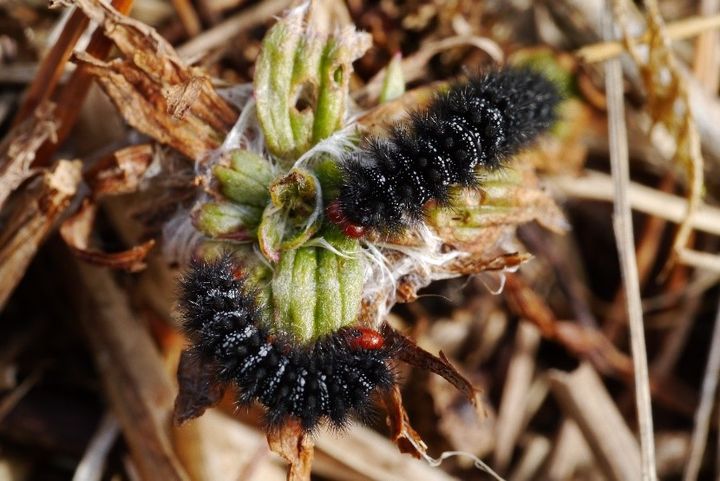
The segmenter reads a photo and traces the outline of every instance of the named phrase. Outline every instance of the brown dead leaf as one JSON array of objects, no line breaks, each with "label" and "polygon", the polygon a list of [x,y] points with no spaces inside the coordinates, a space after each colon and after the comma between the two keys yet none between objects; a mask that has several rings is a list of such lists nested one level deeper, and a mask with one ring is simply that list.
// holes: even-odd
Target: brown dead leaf
[{"label": "brown dead leaf", "polygon": [[388,417],[388,423],[390,430],[390,436],[393,442],[397,445],[400,452],[405,454],[409,454],[418,459],[422,458],[426,453],[427,446],[416,431],[412,427],[409,422],[409,418],[403,405],[401,392],[399,386],[397,385],[382,398],[387,411]]},{"label": "brown dead leaf", "polygon": [[269,431],[267,435],[268,444],[271,450],[285,459],[290,463],[288,470],[287,481],[309,481],[314,453],[314,445],[312,440],[303,430],[298,420],[290,419],[280,429]]},{"label": "brown dead leaf", "polygon": [[454,450],[470,452],[480,457],[484,456],[491,451],[495,444],[496,434],[496,416],[493,408],[489,401],[478,397],[479,404],[475,406],[468,402],[464,395],[455,390],[447,389],[447,383],[435,376],[430,376],[427,385],[427,390],[431,397],[434,410],[438,417],[437,426],[438,430],[450,444]]},{"label": "brown dead leaf", "polygon": [[142,179],[154,157],[154,150],[151,144],[140,144],[121,149],[104,158],[85,175],[86,182],[90,185],[93,197],[97,199],[104,195],[115,195],[136,192]]},{"label": "brown dead leaf", "polygon": [[151,239],[127,250],[115,253],[107,253],[88,247],[96,216],[97,206],[91,201],[86,198],[80,209],[74,214],[63,222],[60,229],[60,234],[75,256],[86,262],[115,269],[125,270],[129,272],[138,272],[146,267],[144,260],[155,244],[155,240]]},{"label": "brown dead leaf", "polygon": [[203,414],[207,408],[217,405],[222,398],[227,386],[217,382],[217,376],[214,368],[195,353],[189,350],[185,350],[181,354],[177,372],[178,387],[178,394],[175,400],[173,417],[175,424],[180,425]]},{"label": "brown dead leaf", "polygon": [[0,231],[0,309],[2,308],[17,284],[22,278],[26,269],[39,247],[65,212],[76,193],[81,180],[81,171],[82,165],[80,161],[69,161],[61,160],[53,171],[45,173],[43,177],[29,186],[26,192],[14,202],[14,209]]},{"label": "brown dead leaf", "polygon": [[428,370],[444,378],[463,394],[473,405],[477,406],[477,391],[472,385],[450,362],[441,350],[438,357],[432,354],[418,346],[415,342],[399,333],[387,324],[383,325],[383,334],[385,338],[393,347],[396,358],[406,363],[424,370]]},{"label": "brown dead leaf", "polygon": [[57,128],[53,114],[54,106],[50,103],[43,103],[35,110],[35,114],[13,128],[5,137],[0,146],[0,208],[2,207],[10,194],[28,178],[32,175],[31,165],[39,148],[46,140],[54,138]]},{"label": "brown dead leaf", "polygon": [[188,66],[178,57],[171,45],[149,26],[120,14],[110,6],[97,0],[67,0],[66,4],[79,6],[88,17],[102,25],[106,36],[111,39],[125,58],[105,62],[83,53],[76,54],[76,60],[97,78],[101,86],[130,125],[160,142],[170,146],[196,161],[202,161],[210,150],[217,148],[237,117],[237,113],[212,87],[209,77],[202,69]]}]

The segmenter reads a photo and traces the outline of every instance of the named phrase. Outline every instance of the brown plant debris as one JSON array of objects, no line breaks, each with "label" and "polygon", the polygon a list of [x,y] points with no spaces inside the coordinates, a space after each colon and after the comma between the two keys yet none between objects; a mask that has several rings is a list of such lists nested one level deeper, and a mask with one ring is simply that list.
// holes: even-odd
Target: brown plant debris
[{"label": "brown plant debris", "polygon": [[202,161],[209,152],[218,147],[235,120],[237,112],[219,96],[211,84],[210,79],[202,69],[188,66],[177,56],[172,46],[154,30],[139,22],[124,16],[103,2],[91,0],[80,0],[68,3],[77,5],[93,20],[101,24],[107,37],[111,39],[125,58],[104,62],[86,54],[77,54],[76,60],[96,76],[100,84],[130,125],[161,143],[173,147],[196,162]]},{"label": "brown plant debris", "polygon": [[215,405],[220,402],[227,386],[216,382],[214,374],[215,370],[205,364],[200,356],[195,355],[190,351],[186,350],[181,353],[177,375],[178,387],[178,395],[175,402],[173,418],[175,423],[180,425],[203,414],[207,408]]},{"label": "brown plant debris", "polygon": [[45,141],[54,137],[57,127],[53,115],[54,106],[50,103],[44,103],[36,110],[35,114],[13,128],[4,138],[0,144],[0,209],[4,204],[8,197],[24,181],[34,173],[31,167],[37,151]]},{"label": "brown plant debris", "polygon": [[[439,481],[487,479],[490,472],[512,481],[638,479],[656,469],[659,479],[710,480],[718,477],[717,429],[718,287],[720,280],[720,96],[718,89],[719,0],[565,0],[526,2],[413,0],[408,2],[314,0],[293,28],[342,43],[355,28],[362,43],[335,69],[334,43],[316,42],[310,63],[327,74],[321,84],[339,86],[330,122],[315,133],[315,110],[322,97],[293,49],[279,41],[272,52],[287,59],[290,89],[283,95],[294,132],[305,132],[297,120],[313,118],[310,139],[321,155],[303,160],[302,173],[323,166],[321,189],[286,212],[294,216],[316,205],[317,220],[290,240],[325,256],[323,209],[332,198],[334,172],[327,160],[368,134],[384,138],[390,125],[422,107],[461,76],[503,64],[529,64],[553,76],[566,94],[554,130],[497,172],[482,172],[482,189],[455,192],[451,208],[428,204],[424,224],[395,239],[370,234],[356,244],[365,264],[361,326],[389,324],[384,340],[394,345],[397,386],[377,399],[377,415],[338,432],[322,428],[308,436],[292,423],[266,435],[260,406],[238,408],[231,384],[217,383],[216,366],[204,365],[188,348],[177,310],[177,277],[199,243],[190,214],[202,199],[213,201],[216,228],[239,225],[251,239],[258,205],[226,204],[220,182],[203,175],[214,161],[254,178],[249,159],[233,165],[223,147],[250,149],[270,172],[258,185],[286,176],[304,147],[280,160],[267,154],[267,135],[259,126],[253,82],[266,33],[301,2],[286,0],[64,0],[55,2],[0,2],[0,470],[9,480],[266,481],[323,479],[329,481]],[[610,160],[621,158],[616,139],[628,138],[625,223],[634,229],[636,241],[615,242],[613,210],[619,199]],[[625,285],[639,293],[642,319],[628,335]],[[622,281],[619,252],[626,261],[635,249],[639,282]],[[650,390],[652,412],[636,413],[636,378]],[[282,76],[266,54],[260,76],[268,87]],[[246,261],[259,259],[250,242],[226,239]],[[634,373],[632,348],[647,356],[648,374]],[[260,263],[255,274],[262,290],[274,270]],[[604,62],[620,61],[607,90]],[[615,38],[602,31],[603,20],[613,21]],[[233,194],[245,200],[248,181]],[[641,328],[648,348],[636,347]]]},{"label": "brown plant debris", "polygon": [[277,431],[271,431],[267,434],[268,442],[271,450],[289,462],[287,481],[303,481],[309,479],[311,470],[314,453],[314,445],[310,436],[302,430],[299,422],[289,422]]},{"label": "brown plant debris", "polygon": [[14,201],[11,212],[0,233],[0,307],[4,306],[9,296],[17,285],[35,254],[66,210],[76,193],[81,180],[80,170],[82,164],[78,161],[60,161],[54,170],[46,173],[23,192],[21,196]]},{"label": "brown plant debris", "polygon": [[138,272],[146,267],[144,260],[155,244],[155,240],[151,239],[124,251],[112,253],[107,253],[90,247],[90,238],[93,231],[97,209],[96,205],[86,198],[81,208],[74,214],[64,221],[60,229],[61,236],[76,257],[86,262],[115,269],[121,269],[130,272]]}]

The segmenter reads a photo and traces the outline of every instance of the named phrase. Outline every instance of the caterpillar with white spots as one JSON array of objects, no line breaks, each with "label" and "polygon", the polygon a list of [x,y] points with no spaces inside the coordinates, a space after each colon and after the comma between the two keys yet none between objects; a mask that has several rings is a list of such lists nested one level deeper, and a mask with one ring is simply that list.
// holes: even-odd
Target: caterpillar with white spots
[{"label": "caterpillar with white spots", "polygon": [[436,95],[427,109],[410,113],[409,120],[391,126],[388,138],[370,138],[362,149],[350,155],[342,163],[342,181],[338,198],[329,207],[327,213],[330,220],[340,226],[346,235],[361,238],[368,229],[386,233],[398,232],[423,220],[425,205],[430,199],[447,206],[451,200],[451,186],[478,188],[483,184],[478,168],[493,170],[502,166],[508,158],[530,144],[537,136],[551,127],[557,119],[557,107],[562,97],[556,85],[544,75],[531,69],[509,67],[476,75]]},{"label": "caterpillar with white spots", "polygon": [[192,343],[194,353],[215,366],[217,380],[236,384],[240,405],[258,401],[266,407],[266,423],[269,429],[277,428],[290,418],[298,420],[305,431],[312,431],[324,420],[339,428],[346,426],[351,417],[366,418],[372,406],[372,394],[377,391],[389,390],[395,383],[394,373],[388,362],[393,351],[380,332],[367,328],[346,327],[306,345],[300,345],[282,333],[273,332],[263,325],[254,294],[246,288],[231,255],[226,254],[213,261],[194,261],[180,283],[179,303],[185,331]]}]

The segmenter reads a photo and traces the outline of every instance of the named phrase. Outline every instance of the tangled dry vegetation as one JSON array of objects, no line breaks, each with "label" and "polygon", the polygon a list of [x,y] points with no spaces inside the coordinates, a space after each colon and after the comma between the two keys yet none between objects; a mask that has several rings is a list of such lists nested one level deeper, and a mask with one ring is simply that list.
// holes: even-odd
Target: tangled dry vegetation
[{"label": "tangled dry vegetation", "polygon": [[[172,422],[183,337],[175,313],[175,279],[191,242],[176,225],[206,185],[197,173],[227,141],[250,89],[238,86],[252,81],[264,34],[293,3],[289,0],[112,0],[60,0],[52,4],[11,0],[0,3],[0,432],[0,479],[5,480],[299,480],[448,480],[452,479],[565,480],[710,479],[719,475],[717,389],[720,366],[719,289],[720,173],[720,2],[713,0],[546,0],[313,1],[313,25],[331,32],[355,26],[367,34],[348,86],[359,126],[371,132],[426,99],[431,88],[471,69],[507,62],[531,62],[553,73],[568,91],[558,126],[534,148],[516,158],[505,180],[486,186],[489,195],[464,198],[471,226],[439,213],[431,221],[439,239],[438,252],[456,249],[472,254],[422,272],[408,267],[381,301],[400,301],[388,316],[389,324],[409,338],[399,389],[388,398],[374,423],[308,436],[287,432],[265,439],[258,409],[236,410],[231,394],[209,389],[197,375],[181,369],[178,381],[192,396],[179,397],[174,419],[188,419],[217,403],[202,416],[180,426]],[[378,301],[365,298],[366,315]]]}]

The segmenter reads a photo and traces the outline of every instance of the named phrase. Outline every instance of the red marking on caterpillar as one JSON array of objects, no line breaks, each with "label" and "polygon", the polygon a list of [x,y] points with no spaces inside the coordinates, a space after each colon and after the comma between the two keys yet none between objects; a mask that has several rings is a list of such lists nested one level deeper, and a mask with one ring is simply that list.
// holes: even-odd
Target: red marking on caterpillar
[{"label": "red marking on caterpillar", "polygon": [[540,134],[550,128],[556,119],[556,108],[562,98],[557,87],[542,74],[525,68],[506,68],[474,76],[437,95],[427,109],[412,113],[407,121],[393,125],[387,138],[370,138],[361,150],[348,156],[342,164],[342,183],[337,202],[327,214],[349,237],[358,237],[370,228],[385,233],[396,232],[422,221],[427,201],[435,200],[440,205],[448,205],[451,199],[451,187],[455,185],[470,188],[482,187],[477,168],[496,169],[504,165],[508,158],[527,146]]},{"label": "red marking on caterpillar", "polygon": [[344,215],[340,204],[337,200],[330,203],[326,210],[326,215],[330,221],[339,227],[346,236],[353,238],[360,238],[364,236],[366,229],[362,226],[357,225],[350,223]]},{"label": "red marking on caterpillar", "polygon": [[365,234],[366,230],[364,227],[348,223],[342,226],[342,230],[345,235],[349,237],[357,239],[362,238]]},{"label": "red marking on caterpillar", "polygon": [[377,350],[383,348],[385,341],[381,333],[372,329],[363,327],[355,329],[354,335],[350,338],[349,343],[350,347],[354,349]]}]

